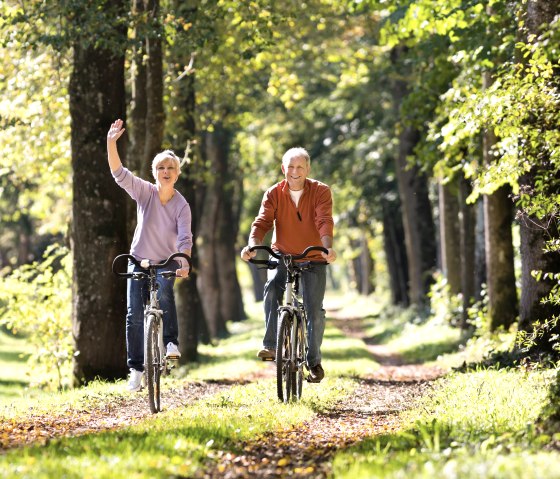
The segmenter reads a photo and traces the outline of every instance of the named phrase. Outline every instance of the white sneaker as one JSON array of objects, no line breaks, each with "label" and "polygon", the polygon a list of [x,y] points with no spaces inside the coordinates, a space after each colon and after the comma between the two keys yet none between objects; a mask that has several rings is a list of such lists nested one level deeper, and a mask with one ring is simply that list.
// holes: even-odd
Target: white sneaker
[{"label": "white sneaker", "polygon": [[130,375],[129,382],[127,388],[130,391],[139,391],[141,388],[141,384],[143,373],[132,368],[130,368]]},{"label": "white sneaker", "polygon": [[181,355],[177,347],[173,342],[169,342],[166,347],[166,358],[171,359],[178,359],[182,356]]}]

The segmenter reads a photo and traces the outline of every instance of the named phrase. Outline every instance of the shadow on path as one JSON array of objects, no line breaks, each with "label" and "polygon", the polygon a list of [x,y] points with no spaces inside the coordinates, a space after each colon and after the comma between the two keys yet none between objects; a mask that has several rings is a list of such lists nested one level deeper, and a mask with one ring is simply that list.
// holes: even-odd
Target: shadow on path
[{"label": "shadow on path", "polygon": [[[404,364],[401,358],[388,350],[384,345],[366,344],[369,355],[381,365],[377,370],[357,380],[357,386],[353,393],[340,402],[331,410],[317,414],[313,419],[282,430],[272,431],[242,445],[240,454],[223,451],[218,457],[218,465],[196,475],[197,479],[282,478],[286,477],[305,478],[328,478],[332,469],[332,460],[335,453],[349,447],[366,438],[380,434],[388,434],[398,431],[401,425],[399,416],[401,412],[412,407],[417,399],[424,395],[430,387],[430,382],[444,373],[442,369],[415,364]],[[347,335],[365,340],[359,318],[345,319],[339,317],[334,324]]]}]

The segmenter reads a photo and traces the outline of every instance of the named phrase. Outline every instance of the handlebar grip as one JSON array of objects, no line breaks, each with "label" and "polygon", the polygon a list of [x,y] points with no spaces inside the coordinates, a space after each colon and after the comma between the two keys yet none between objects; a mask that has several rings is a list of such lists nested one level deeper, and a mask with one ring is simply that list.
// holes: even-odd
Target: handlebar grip
[{"label": "handlebar grip", "polygon": [[176,258],[182,258],[186,259],[190,270],[192,270],[192,262],[191,257],[183,253],[177,252],[169,256],[163,263],[157,264],[151,264],[147,267],[142,265],[135,257],[129,254],[122,254],[115,257],[112,264],[112,272],[117,275],[121,277],[132,278],[131,273],[125,272],[120,272],[116,270],[116,266],[118,262],[125,259],[130,261],[137,267],[145,269],[149,268],[160,269],[165,268],[170,262]]}]

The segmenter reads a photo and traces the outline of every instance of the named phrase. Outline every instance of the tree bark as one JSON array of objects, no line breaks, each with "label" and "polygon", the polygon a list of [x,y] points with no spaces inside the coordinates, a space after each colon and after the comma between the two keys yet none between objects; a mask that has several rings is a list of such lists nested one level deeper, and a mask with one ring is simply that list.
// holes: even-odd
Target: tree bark
[{"label": "tree bark", "polygon": [[152,180],[151,164],[155,155],[160,152],[165,128],[165,115],[163,101],[163,52],[162,39],[163,35],[160,17],[160,0],[134,0],[134,11],[138,18],[146,18],[146,23],[140,22],[136,30],[137,41],[133,55],[133,65],[131,123],[131,147],[129,154],[131,163],[140,176],[148,180]]},{"label": "tree bark", "polygon": [[459,228],[461,256],[461,276],[462,308],[461,329],[468,329],[468,309],[473,303],[475,299],[476,289],[476,265],[475,259],[476,241],[475,231],[476,225],[476,215],[477,205],[469,205],[466,201],[472,190],[470,183],[462,176],[459,181],[459,199],[460,217]]},{"label": "tree bark", "polygon": [[[144,59],[146,53],[145,36],[146,26],[141,20],[145,13],[145,0],[133,0],[132,13],[137,22],[134,43],[132,48],[131,63],[131,84],[130,127],[128,131],[130,142],[128,153],[127,163],[128,167],[138,175],[147,180],[146,169],[141,167],[148,160],[145,151],[145,146],[147,111],[147,78],[146,63]],[[131,203],[134,208],[136,207]]]},{"label": "tree bark", "polygon": [[175,151],[182,151],[189,159],[188,164],[184,165],[176,187],[183,193],[190,205],[192,214],[192,231],[195,242],[192,252],[193,269],[190,274],[188,281],[178,281],[176,289],[176,297],[179,326],[179,347],[181,354],[180,364],[197,361],[198,357],[198,341],[208,343],[210,338],[197,286],[199,270],[199,250],[196,244],[202,215],[203,193],[204,189],[200,182],[203,170],[202,162],[194,147],[196,135],[195,110],[195,80],[193,75],[184,77],[176,86],[172,98],[172,102],[182,114],[177,124],[175,134],[174,143],[182,148]]},{"label": "tree bark", "polygon": [[374,264],[372,259],[364,232],[360,230],[360,237],[356,239],[351,239],[351,247],[357,251],[357,255],[352,261],[353,276],[357,292],[361,295],[370,295],[374,290],[374,284],[372,278]]},{"label": "tree bark", "polygon": [[[125,196],[111,177],[107,164],[105,138],[111,122],[118,118],[125,118],[124,51],[120,54],[76,42],[74,46],[73,70],[70,81],[71,147],[73,175],[73,188],[71,242],[73,257],[73,331],[76,354],[73,365],[74,383],[80,384],[98,377],[106,379],[126,377],[125,330],[125,314],[126,284],[111,273],[112,260],[116,255],[127,251],[126,232],[126,211]],[[126,29],[116,23],[114,28],[122,36],[122,45],[126,45]],[[113,5],[123,12],[128,2],[115,0]],[[124,157],[124,141],[122,140],[121,151]]]},{"label": "tree bark", "polygon": [[404,127],[399,136],[399,151],[396,159],[397,163],[397,177],[402,208],[406,249],[408,262],[409,292],[410,302],[421,307],[426,306],[428,299],[427,295],[433,280],[432,276],[436,266],[437,258],[435,235],[435,227],[433,221],[431,204],[428,195],[428,188],[427,179],[418,166],[408,164],[408,157],[413,154],[414,147],[418,141],[418,132],[411,127]]},{"label": "tree bark", "polygon": [[[519,329],[529,331],[533,330],[535,322],[542,322],[547,319],[560,315],[560,308],[550,303],[543,304],[542,300],[548,297],[554,285],[553,281],[546,279],[537,280],[532,276],[533,271],[553,273],[560,273],[560,253],[556,252],[546,253],[544,249],[547,241],[560,238],[560,232],[555,221],[550,226],[546,226],[536,218],[522,215],[520,228],[522,267],[520,311]],[[541,0],[532,0],[527,3],[527,28],[529,34],[539,34],[543,26],[551,22],[560,12],[560,3]],[[537,340],[537,346],[547,351],[551,346],[549,340],[552,334],[560,334],[560,321],[555,328],[547,334]],[[536,171],[533,169],[521,179],[520,184],[522,189],[530,190],[534,187]]]},{"label": "tree bark", "polygon": [[[414,149],[419,140],[419,134],[414,126],[407,124],[407,118],[403,118],[398,126],[398,149],[396,157],[396,173],[403,218],[403,223],[408,264],[409,298],[411,303],[424,308],[428,302],[428,294],[433,278],[433,274],[437,264],[437,251],[435,229],[432,213],[432,207],[428,193],[428,180],[418,165],[408,161],[414,154]],[[400,110],[408,91],[408,86],[406,82],[406,67],[400,67],[404,69],[399,73],[401,78],[393,82],[393,96],[396,110]],[[393,64],[399,67],[399,60],[403,58],[406,52],[405,47],[400,46],[394,48],[391,54]]]},{"label": "tree bark", "polygon": [[[486,266],[487,270],[489,329],[493,331],[500,327],[507,329],[516,321],[518,310],[517,292],[515,283],[514,254],[512,236],[512,225],[513,205],[510,195],[511,191],[509,187],[503,186],[492,194],[484,196]],[[496,139],[492,131],[487,131],[484,136],[483,147],[484,162],[488,165],[493,161],[491,151]]]},{"label": "tree bark", "polygon": [[460,234],[458,193],[456,182],[449,184],[438,184],[439,196],[440,230],[440,240],[442,268],[443,275],[447,279],[447,283],[451,294],[456,295],[461,292],[461,260],[462,256]]},{"label": "tree bark", "polygon": [[390,280],[391,295],[393,304],[405,307],[409,307],[408,284],[408,262],[406,253],[404,231],[402,221],[402,217],[399,204],[391,202],[384,198],[381,201],[382,210],[383,232],[384,247]]},{"label": "tree bark", "polygon": [[236,273],[235,260],[237,256],[235,249],[235,231],[232,227],[233,214],[232,177],[229,168],[229,147],[231,140],[231,133],[217,123],[213,132],[207,132],[204,136],[204,152],[210,171],[204,203],[204,221],[201,225],[197,242],[200,253],[200,273],[198,279],[198,285],[211,337],[216,338],[228,336],[226,320],[239,321],[244,316],[240,289]]}]

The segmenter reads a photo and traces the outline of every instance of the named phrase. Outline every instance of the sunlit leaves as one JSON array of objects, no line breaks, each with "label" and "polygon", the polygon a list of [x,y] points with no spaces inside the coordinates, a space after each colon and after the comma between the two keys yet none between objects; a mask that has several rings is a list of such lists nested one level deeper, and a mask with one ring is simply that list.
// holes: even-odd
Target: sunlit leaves
[{"label": "sunlit leaves", "polygon": [[10,203],[1,209],[5,212],[25,211],[38,221],[37,228],[42,235],[46,232],[57,233],[66,229],[70,206],[70,121],[68,109],[66,84],[69,72],[69,59],[48,49],[41,51],[27,49],[14,42],[4,48],[0,48],[0,60],[2,67],[0,74],[0,88],[3,92],[0,102],[1,120],[0,137],[3,153],[0,159],[0,187],[4,189],[1,200]]},{"label": "sunlit leaves", "polygon": [[35,385],[46,386],[60,389],[67,378],[67,369],[71,362],[73,351],[71,329],[71,258],[66,248],[53,245],[45,254],[43,261],[24,266],[15,271],[9,276],[3,278],[3,284],[0,290],[0,324],[15,333],[24,333],[35,348],[29,359],[32,368]]}]

